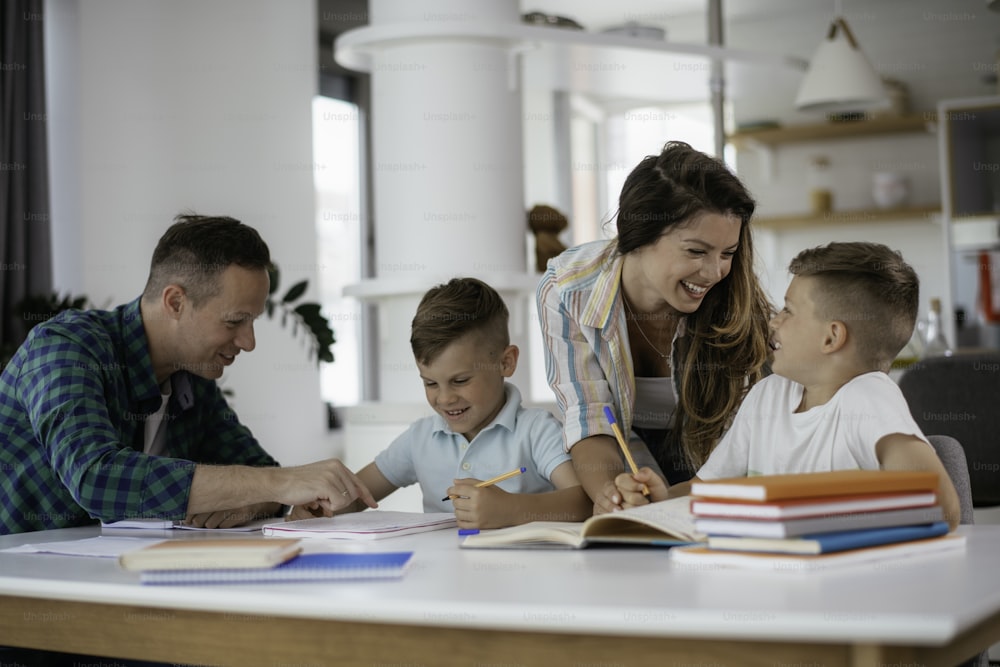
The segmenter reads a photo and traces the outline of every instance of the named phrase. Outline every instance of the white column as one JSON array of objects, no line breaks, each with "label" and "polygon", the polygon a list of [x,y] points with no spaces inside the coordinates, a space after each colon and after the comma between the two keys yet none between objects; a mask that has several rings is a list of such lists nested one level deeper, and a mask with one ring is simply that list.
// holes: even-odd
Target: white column
[{"label": "white column", "polygon": [[380,335],[378,369],[379,401],[424,401],[409,344],[410,324],[421,295],[430,287],[457,276],[475,276],[498,288],[511,309],[513,342],[522,346],[522,361],[513,381],[528,389],[527,341],[535,278],[526,273],[526,231],[521,134],[521,100],[516,59],[508,40],[483,36],[483,28],[520,22],[518,0],[468,3],[464,0],[371,0],[369,26],[349,33],[338,41],[336,57],[347,65],[371,71],[375,255],[376,278],[348,288],[348,293],[378,303]]}]

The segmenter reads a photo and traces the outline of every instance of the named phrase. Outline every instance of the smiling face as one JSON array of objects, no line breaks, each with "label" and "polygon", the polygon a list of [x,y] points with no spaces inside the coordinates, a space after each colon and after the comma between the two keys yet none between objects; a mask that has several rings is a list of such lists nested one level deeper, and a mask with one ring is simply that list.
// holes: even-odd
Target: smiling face
[{"label": "smiling face", "polygon": [[771,343],[774,354],[772,372],[804,385],[812,384],[819,374],[824,358],[822,351],[827,322],[819,317],[811,293],[816,286],[816,278],[796,275],[792,280],[786,292],[785,305],[770,321],[772,333]]},{"label": "smiling face", "polygon": [[206,298],[204,302],[195,306],[182,290],[176,297],[179,308],[174,325],[174,339],[173,370],[185,370],[206,379],[217,379],[222,376],[224,368],[232,364],[240,351],[252,351],[255,347],[254,320],[263,313],[269,287],[267,271],[259,269],[247,269],[232,264],[218,276],[221,289],[217,295]]},{"label": "smiling face", "polygon": [[638,248],[627,255],[624,277],[626,290],[636,307],[646,312],[662,311],[665,305],[678,313],[691,313],[697,310],[708,292],[730,273],[734,256],[739,246],[741,222],[736,216],[713,213],[704,213],[685,224],[673,226],[652,244]]},{"label": "smiling face", "polygon": [[429,404],[446,422],[454,432],[463,434],[469,442],[498,415],[505,402],[504,379],[512,376],[515,369],[518,352],[515,346],[509,345],[499,351],[489,344],[485,344],[482,337],[473,333],[462,337],[447,346],[430,363],[417,363]]}]

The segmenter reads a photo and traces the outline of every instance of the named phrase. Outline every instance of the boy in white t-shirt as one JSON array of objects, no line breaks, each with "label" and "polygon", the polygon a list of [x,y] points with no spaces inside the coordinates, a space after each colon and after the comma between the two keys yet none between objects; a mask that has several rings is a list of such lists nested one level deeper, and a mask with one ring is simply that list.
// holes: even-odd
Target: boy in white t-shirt
[{"label": "boy in white t-shirt", "polygon": [[[771,320],[774,374],[755,384],[747,394],[731,426],[692,481],[756,475],[853,469],[901,469],[933,471],[940,476],[939,500],[952,527],[958,524],[960,512],[958,496],[944,467],[912,417],[904,397],[887,373],[892,361],[912,335],[919,301],[919,279],[900,254],[881,244],[863,242],[833,243],[801,252],[788,266],[793,278],[786,293],[784,308]],[[636,475],[622,474],[615,480],[626,506],[645,503],[640,485],[647,484],[653,501],[688,493],[690,482],[668,488],[664,481],[645,467]]]}]

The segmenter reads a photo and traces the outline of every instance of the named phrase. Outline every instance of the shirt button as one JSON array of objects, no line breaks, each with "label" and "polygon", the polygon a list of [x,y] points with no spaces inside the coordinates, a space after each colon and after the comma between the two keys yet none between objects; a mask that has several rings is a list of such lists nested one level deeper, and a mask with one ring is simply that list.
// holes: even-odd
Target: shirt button
[{"label": "shirt button", "polygon": [[468,447],[468,443],[464,443],[461,445],[461,449],[463,450],[466,450]]},{"label": "shirt button", "polygon": [[467,463],[463,463],[462,466],[461,466],[464,471],[467,471],[471,469],[471,464]]}]

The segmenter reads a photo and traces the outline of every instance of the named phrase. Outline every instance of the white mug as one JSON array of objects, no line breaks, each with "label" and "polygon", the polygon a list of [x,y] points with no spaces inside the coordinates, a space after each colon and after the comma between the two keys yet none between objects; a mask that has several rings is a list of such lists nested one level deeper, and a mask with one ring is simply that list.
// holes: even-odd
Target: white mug
[{"label": "white mug", "polygon": [[899,207],[906,203],[909,196],[909,186],[907,178],[904,174],[897,172],[874,172],[873,177],[873,198],[877,207],[881,209],[889,209]]}]

